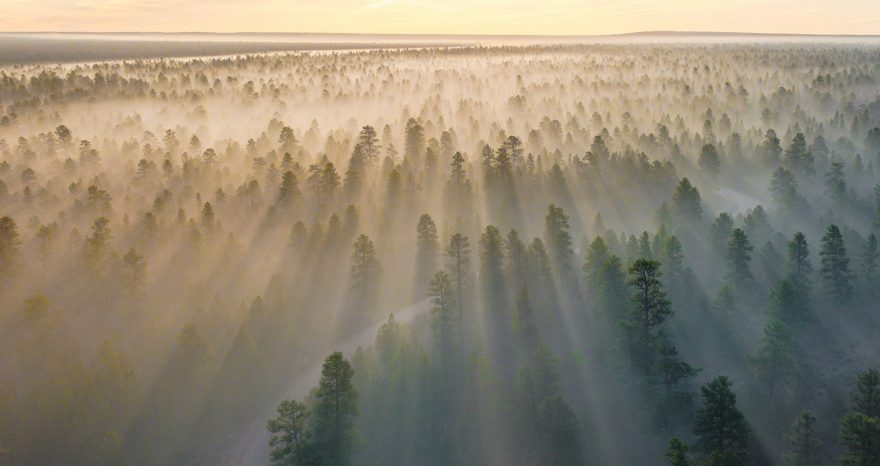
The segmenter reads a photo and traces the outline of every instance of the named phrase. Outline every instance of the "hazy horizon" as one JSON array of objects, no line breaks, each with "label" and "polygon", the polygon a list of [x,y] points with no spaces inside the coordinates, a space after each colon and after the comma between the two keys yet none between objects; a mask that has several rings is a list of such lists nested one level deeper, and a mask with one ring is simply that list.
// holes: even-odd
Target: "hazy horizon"
[{"label": "hazy horizon", "polygon": [[824,34],[868,35],[880,32],[880,17],[873,2],[866,0],[844,0],[831,4],[817,0],[731,0],[717,1],[695,0],[632,0],[623,2],[554,0],[537,3],[526,0],[451,0],[335,0],[319,3],[303,0],[257,0],[245,3],[231,1],[211,2],[204,0],[7,0],[0,8],[0,31],[63,30],[90,32],[123,31],[177,32],[186,31],[282,31],[323,32],[464,34],[593,35],[619,34],[636,31],[737,31],[747,33]]}]

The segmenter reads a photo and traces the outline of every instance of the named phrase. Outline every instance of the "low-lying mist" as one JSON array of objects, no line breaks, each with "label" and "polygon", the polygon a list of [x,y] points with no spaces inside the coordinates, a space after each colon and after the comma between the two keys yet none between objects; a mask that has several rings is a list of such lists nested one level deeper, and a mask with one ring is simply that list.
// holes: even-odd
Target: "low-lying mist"
[{"label": "low-lying mist", "polygon": [[[679,41],[675,43],[623,43],[445,46],[416,41],[352,51],[328,42],[324,50],[284,52],[289,44],[267,42],[195,42],[170,54],[177,41],[153,41],[132,61],[53,65],[57,56],[3,58],[0,85],[0,465],[156,464],[435,465],[713,464],[876,464],[880,455],[880,339],[880,269],[880,47],[868,41]],[[123,58],[120,41],[71,61]],[[167,59],[176,56],[236,53],[227,57]]]}]

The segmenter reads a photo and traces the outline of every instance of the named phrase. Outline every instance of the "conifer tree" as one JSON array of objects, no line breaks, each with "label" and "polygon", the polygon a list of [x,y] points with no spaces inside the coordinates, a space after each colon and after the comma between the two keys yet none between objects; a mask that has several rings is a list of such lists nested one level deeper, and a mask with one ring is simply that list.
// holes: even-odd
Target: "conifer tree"
[{"label": "conifer tree", "polygon": [[808,411],[803,411],[793,424],[787,438],[787,444],[785,456],[785,463],[789,466],[819,466],[821,463],[821,442],[817,435],[815,423],[817,418]]},{"label": "conifer tree", "polygon": [[753,248],[746,234],[742,229],[736,228],[733,231],[728,242],[726,252],[726,258],[728,271],[727,278],[735,289],[740,289],[753,278],[749,265],[751,258],[750,254]]},{"label": "conifer tree", "polygon": [[358,412],[358,394],[353,384],[354,372],[351,365],[340,352],[334,352],[325,359],[318,388],[315,392],[316,405],[314,409],[314,439],[322,459],[327,465],[340,466],[349,465],[354,441],[354,419]]},{"label": "conifer tree", "polygon": [[459,322],[463,319],[465,292],[470,275],[470,245],[467,237],[457,232],[451,237],[448,245],[444,252],[444,254],[447,260],[446,267],[451,278],[454,291],[455,302],[457,307],[457,317]]},{"label": "conifer tree", "polygon": [[693,462],[688,455],[688,444],[682,441],[678,437],[673,437],[670,441],[665,455],[667,459],[669,466],[693,466]]},{"label": "conifer tree", "polygon": [[811,275],[813,270],[809,257],[809,247],[804,234],[798,231],[794,236],[788,245],[788,254],[786,279],[792,287],[795,294],[796,305],[805,312],[809,309],[810,295],[812,291],[812,282]]},{"label": "conifer tree", "polygon": [[749,433],[749,426],[744,416],[736,406],[736,395],[732,390],[732,382],[725,376],[717,376],[709,383],[701,387],[703,406],[698,409],[695,424],[695,433],[698,438],[696,446],[703,455],[704,460],[707,464],[729,466],[743,465],[745,461],[747,452],[747,441]]},{"label": "conifer tree", "polygon": [[851,411],[842,419],[840,427],[840,437],[847,450],[841,458],[841,464],[856,466],[872,466],[880,464],[880,373],[875,368],[859,374],[856,386],[851,395]]},{"label": "conifer tree", "polygon": [[655,361],[656,337],[657,329],[672,313],[672,309],[660,282],[659,262],[639,258],[629,269],[630,278],[629,285],[635,290],[631,296],[632,306],[624,325],[630,339],[635,364],[645,375],[649,373]]},{"label": "conifer tree", "polygon": [[417,234],[416,241],[416,274],[415,278],[417,286],[417,290],[424,290],[424,284],[428,281],[431,274],[436,268],[439,251],[439,245],[436,225],[432,218],[427,214],[423,214],[419,219],[416,229]]},{"label": "conifer tree", "polygon": [[376,250],[374,245],[370,238],[363,234],[360,234],[354,244],[352,256],[351,275],[351,287],[362,296],[367,296],[377,288],[381,270],[381,265],[377,257]]},{"label": "conifer tree", "polygon": [[852,287],[849,264],[842,234],[836,225],[831,225],[821,240],[821,248],[820,252],[821,262],[820,270],[825,291],[837,302],[848,302],[851,295]]}]

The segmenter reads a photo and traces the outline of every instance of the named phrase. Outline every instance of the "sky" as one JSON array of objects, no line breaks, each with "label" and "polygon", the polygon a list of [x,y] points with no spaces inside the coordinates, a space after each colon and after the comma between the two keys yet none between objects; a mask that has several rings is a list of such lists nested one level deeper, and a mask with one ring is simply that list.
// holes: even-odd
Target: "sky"
[{"label": "sky", "polygon": [[648,31],[702,31],[819,34],[880,34],[880,0],[450,0],[0,0],[0,31],[153,32],[320,32],[462,34],[593,35]]}]

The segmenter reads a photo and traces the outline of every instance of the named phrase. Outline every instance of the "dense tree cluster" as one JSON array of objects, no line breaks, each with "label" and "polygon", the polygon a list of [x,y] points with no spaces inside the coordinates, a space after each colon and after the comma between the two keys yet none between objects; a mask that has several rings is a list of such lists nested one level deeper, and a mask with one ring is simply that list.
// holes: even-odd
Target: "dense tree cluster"
[{"label": "dense tree cluster", "polygon": [[880,458],[880,346],[880,263],[880,48],[856,44],[634,44],[472,47],[271,54],[229,57],[0,68],[0,464],[506,464],[844,464],[877,465]]}]

